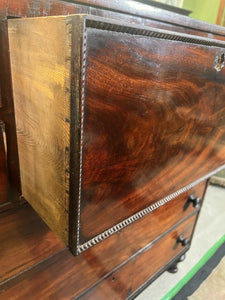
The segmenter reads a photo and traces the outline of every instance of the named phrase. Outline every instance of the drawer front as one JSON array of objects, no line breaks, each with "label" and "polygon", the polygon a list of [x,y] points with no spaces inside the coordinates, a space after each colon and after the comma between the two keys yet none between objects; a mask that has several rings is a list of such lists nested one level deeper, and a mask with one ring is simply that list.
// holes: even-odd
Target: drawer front
[{"label": "drawer front", "polygon": [[150,247],[150,249],[143,250],[143,252],[128,262],[107,278],[93,288],[80,299],[108,299],[112,300],[125,299],[141,286],[149,279],[160,270],[185,248],[177,241],[180,235],[186,238],[191,238],[193,229],[196,219],[196,215],[194,215]]},{"label": "drawer front", "polygon": [[[194,203],[200,198],[202,203],[207,182],[203,180],[203,182],[194,187],[154,210],[142,218],[123,229],[119,231],[119,234],[111,236],[110,242],[108,239],[102,242],[102,247],[100,252],[103,260],[103,255],[107,261],[108,252],[103,250],[107,245],[108,242],[115,247],[112,251],[117,258],[121,256],[125,259],[134,254],[152,241],[158,238],[176,224],[192,214],[198,211],[201,205]],[[85,246],[89,244],[85,244],[81,246],[81,250],[85,250]],[[109,259],[113,260],[111,253]],[[120,260],[116,260],[117,264]],[[129,255],[126,255],[128,251]]]},{"label": "drawer front", "polygon": [[4,124],[0,119],[0,205],[5,203],[7,199],[8,182],[7,181],[7,168],[6,163],[7,165],[6,158],[6,138],[5,133]]},{"label": "drawer front", "polygon": [[223,58],[225,44],[208,46],[206,41],[190,40],[184,42],[166,39],[167,34],[160,34],[160,38],[134,34],[126,33],[127,28],[116,26],[119,32],[96,29],[93,24],[86,31],[85,49],[86,69],[84,74],[86,79],[83,97],[84,103],[82,150],[82,180],[80,198],[81,213],[80,218],[80,242],[85,242],[152,204],[208,174],[225,163],[225,110],[224,93],[225,68],[219,67],[219,63]]}]

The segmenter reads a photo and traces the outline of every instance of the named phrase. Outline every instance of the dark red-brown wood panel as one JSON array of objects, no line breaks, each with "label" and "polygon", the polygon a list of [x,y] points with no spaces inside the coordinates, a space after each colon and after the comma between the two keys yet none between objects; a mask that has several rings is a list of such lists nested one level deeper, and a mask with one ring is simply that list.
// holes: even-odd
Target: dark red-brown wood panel
[{"label": "dark red-brown wood panel", "polygon": [[[101,243],[83,253],[75,258],[67,249],[54,253],[47,259],[42,260],[31,268],[29,268],[0,285],[0,299],[71,299],[79,295],[89,288],[101,282],[103,278],[109,276],[118,265],[125,262],[132,254],[135,248],[135,242],[132,240],[132,247],[123,240],[123,233],[120,235],[115,235],[109,238],[104,246]],[[25,252],[19,251],[19,257],[21,262],[27,263],[28,258],[35,262],[36,258],[35,254],[41,254],[40,249],[49,241],[48,251],[53,251],[54,239],[52,235],[44,224],[37,224],[41,222],[38,216],[34,217],[31,211],[31,218],[25,218],[23,213],[19,214],[17,220],[20,229],[19,233],[22,244],[20,251],[26,242],[29,244],[30,254],[25,253],[28,249],[24,248]],[[153,244],[149,244],[148,248],[153,247],[165,254],[154,259],[153,272],[170,259],[167,252],[172,256],[177,254],[183,247],[177,246],[174,250],[170,250],[172,246],[176,245],[176,240],[179,234],[185,234],[185,237],[189,237],[194,224],[195,214],[180,225],[180,229],[175,229],[163,238],[164,247],[159,248]],[[11,218],[10,225],[6,217],[4,223],[15,231],[17,227],[12,216]],[[33,247],[26,236],[28,231],[28,235],[33,233],[37,238],[37,244],[35,241]],[[139,266],[139,268],[145,268],[146,262],[142,266],[143,260],[135,259],[135,254],[133,257]],[[145,280],[146,273],[145,270],[141,276],[140,272],[138,280]],[[16,256],[12,262],[8,259],[8,263],[12,268],[16,260]],[[16,243],[12,242],[12,250],[16,250],[18,239]],[[105,291],[108,293],[112,293],[110,285],[108,290]],[[150,272],[148,268],[153,264],[149,263],[146,272]],[[38,235],[38,227],[42,228]],[[35,252],[35,244],[39,249]],[[0,234],[0,241],[4,240]],[[149,273],[147,279],[153,274]],[[35,226],[31,226],[34,221]],[[57,237],[54,242],[57,243]],[[50,241],[49,239],[44,237],[50,237]],[[18,267],[19,260],[16,265]],[[23,231],[23,226],[26,226]],[[129,238],[132,239],[132,234]]]},{"label": "dark red-brown wood panel", "polygon": [[166,264],[182,251],[183,247],[177,243],[178,236],[182,235],[186,238],[191,238],[192,232],[195,222],[196,215],[194,215],[157,242],[149,247],[145,249],[134,258],[125,264],[118,270],[114,272],[104,280],[103,280],[84,295],[78,298],[84,300],[95,299],[102,300],[106,299],[115,300],[121,300],[125,299],[132,294],[148,280],[159,270],[163,268]]},{"label": "dark red-brown wood panel", "polygon": [[0,85],[3,89],[0,104],[0,117],[7,125],[8,159],[8,167],[9,185],[10,201],[14,203],[19,200],[20,190],[20,184],[18,158],[16,141],[15,126],[10,76],[9,58],[7,30],[7,17],[33,17],[53,15],[63,15],[81,13],[97,15],[112,19],[117,19],[142,25],[144,25],[193,34],[207,37],[220,39],[224,40],[225,31],[220,27],[208,24],[204,24],[196,20],[192,20],[183,16],[177,14],[175,19],[173,13],[165,11],[156,7],[152,7],[138,1],[132,1],[128,0],[118,3],[117,0],[108,1],[98,0],[80,0],[76,1],[44,0],[2,0],[0,3],[0,59],[1,66],[0,71]]},{"label": "dark red-brown wood panel", "polygon": [[7,155],[6,151],[5,138],[5,133],[4,124],[0,119],[0,205],[6,202],[7,198],[8,187],[7,174],[6,155]]},{"label": "dark red-brown wood panel", "polygon": [[[73,257],[63,246],[56,236],[52,233],[33,211],[30,207],[21,209],[18,213],[2,214],[0,230],[0,271],[1,281],[7,279],[0,285],[0,299],[36,299],[53,298],[66,299],[77,296],[97,283],[100,290],[92,289],[89,295],[112,295],[112,289],[116,294],[122,283],[124,293],[132,291],[127,285],[128,281],[123,279],[131,276],[135,265],[142,274],[137,280],[143,282],[150,277],[153,269],[149,269],[152,253],[143,255],[143,259],[131,266],[127,264],[120,274],[116,273],[116,281],[113,276],[103,285],[101,279],[106,276],[122,263],[126,261],[148,243],[182,218],[195,211],[191,204],[184,212],[181,205],[190,193],[186,193],[175,199],[110,237],[101,243],[88,250],[77,257]],[[137,1],[127,1],[81,0],[73,1],[37,0],[1,0],[0,5],[1,28],[0,33],[0,83],[2,91],[2,107],[0,107],[0,117],[6,124],[6,130],[8,146],[8,166],[10,181],[10,199],[18,199],[18,194],[11,191],[20,191],[19,182],[18,161],[11,87],[8,48],[7,23],[6,17],[19,17],[81,13],[88,13],[139,24],[224,40],[225,30],[222,28],[181,17],[157,9],[147,8],[143,10],[143,4],[139,6]],[[212,151],[215,155],[215,166],[220,158],[220,154],[212,146]],[[223,122],[220,113],[215,110],[215,118],[218,118],[218,123]],[[202,193],[203,185],[196,188],[196,196]],[[137,287],[135,279],[132,284],[133,290]],[[210,128],[202,130],[208,135]],[[171,240],[168,239],[165,245],[169,245]],[[200,67],[204,59],[200,58]],[[195,113],[193,118],[199,119]],[[158,257],[154,268],[159,262]],[[167,259],[167,253],[162,257]],[[212,111],[212,106],[207,109]],[[212,117],[209,122],[214,122]],[[135,8],[129,4],[135,4]],[[195,147],[199,148],[198,142]],[[218,134],[222,131],[220,127]],[[124,209],[127,204],[125,201]],[[159,217],[163,214],[164,218]]]},{"label": "dark red-brown wood panel", "polygon": [[37,263],[47,258],[65,247],[64,245],[56,236],[45,224],[33,210],[28,205],[23,208],[13,212],[5,212],[1,214],[0,223],[0,282],[5,280],[23,271]]},{"label": "dark red-brown wood panel", "polygon": [[[13,294],[16,299],[30,298],[32,294],[38,299],[45,297],[53,297],[62,299],[76,296],[83,292],[91,286],[97,283],[102,278],[129,259],[130,256],[134,256],[144,247],[156,241],[172,228],[174,228],[189,216],[194,215],[199,212],[191,205],[186,205],[189,195],[194,194],[195,196],[203,197],[205,186],[204,182],[167,203],[151,213],[100,243],[84,252],[75,258],[67,249],[63,249],[63,245],[44,223],[36,213],[29,206],[21,208],[18,212],[6,212],[1,216],[0,223],[0,266],[1,264],[0,275],[1,281],[13,277],[0,286],[0,300]],[[33,282],[27,286],[27,281]],[[20,275],[15,276],[20,271]]]},{"label": "dark red-brown wood panel", "polygon": [[224,99],[225,89],[224,85],[225,69],[218,72],[214,69],[215,59],[224,53],[225,49],[214,46],[201,45],[131,34],[88,28],[87,33],[86,84],[85,89],[83,163],[81,205],[81,229],[83,237],[82,243],[144,208],[216,169],[225,163],[225,116]]}]

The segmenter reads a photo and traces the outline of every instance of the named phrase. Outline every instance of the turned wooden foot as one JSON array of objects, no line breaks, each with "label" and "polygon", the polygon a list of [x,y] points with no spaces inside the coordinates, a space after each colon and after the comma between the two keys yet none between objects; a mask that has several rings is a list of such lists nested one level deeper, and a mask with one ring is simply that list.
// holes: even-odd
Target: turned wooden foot
[{"label": "turned wooden foot", "polygon": [[173,273],[173,274],[178,272],[178,269],[177,264],[180,262],[184,261],[184,260],[186,256],[184,253],[182,256],[178,258],[179,259],[175,261],[167,270],[168,272]]}]

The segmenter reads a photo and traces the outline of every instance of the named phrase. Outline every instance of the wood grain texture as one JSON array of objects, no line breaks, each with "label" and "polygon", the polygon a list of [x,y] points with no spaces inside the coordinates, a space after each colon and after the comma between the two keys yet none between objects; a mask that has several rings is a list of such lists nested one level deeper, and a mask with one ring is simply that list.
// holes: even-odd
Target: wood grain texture
[{"label": "wood grain texture", "polygon": [[[222,27],[196,20],[176,14],[174,19],[174,13],[149,5],[145,2],[144,7],[140,1],[131,2],[131,7],[129,7],[130,0],[118,4],[116,0],[111,0],[107,2],[100,0],[86,0],[74,1],[46,0],[5,0],[0,3],[0,11],[3,16],[20,17],[36,17],[52,15],[83,14],[90,14],[108,18],[126,21],[132,23],[170,30],[180,32],[224,40],[225,31]],[[134,6],[135,4],[135,13],[132,11]]]},{"label": "wood grain texture", "polygon": [[23,195],[48,224],[61,238],[67,245],[68,241],[68,192],[69,180],[67,172],[69,163],[67,147],[69,150],[69,123],[65,121],[70,119],[70,54],[71,44],[70,35],[71,27],[65,21],[65,17],[57,17],[48,22],[48,18],[32,19],[32,28],[30,21],[25,19],[23,21],[9,20],[9,33],[12,77],[15,105],[15,109],[19,154],[22,189]]},{"label": "wood grain texture", "polygon": [[[211,172],[225,163],[225,124],[223,99],[224,87],[222,83],[225,71],[217,72],[214,67],[215,61],[224,51],[225,43],[218,42],[214,47],[209,45],[215,41],[196,39],[192,36],[173,35],[172,39],[179,39],[187,42],[166,39],[170,33],[163,31],[159,34],[162,39],[143,35],[147,28],[134,27],[130,29],[119,22],[110,22],[111,30],[100,30],[94,27],[102,24],[103,19],[74,15],[70,17],[38,18],[10,21],[10,47],[12,58],[12,73],[18,135],[22,187],[23,195],[39,213],[51,228],[68,244],[68,234],[70,247],[75,254],[76,247],[88,241],[104,231]],[[90,21],[82,33],[82,23],[86,18]],[[46,34],[46,27],[51,33],[52,40]]]},{"label": "wood grain texture", "polygon": [[7,166],[6,161],[7,163],[6,157],[7,153],[6,152],[6,148],[5,141],[6,143],[5,136],[5,131],[4,124],[0,119],[0,205],[6,202],[7,201],[8,189],[7,170]]},{"label": "wood grain texture", "polygon": [[[1,274],[7,281],[0,285],[0,299],[69,299],[78,296],[94,285],[98,284],[99,292],[94,287],[88,295],[108,295],[116,295],[120,286],[124,287],[125,292],[131,291],[123,278],[127,275],[134,291],[138,285],[137,278],[133,279],[132,271],[135,266],[141,271],[139,284],[149,278],[154,270],[149,270],[152,257],[142,256],[140,263],[133,259],[133,266],[129,265],[128,259],[143,247],[147,246],[150,241],[160,238],[162,233],[188,215],[196,212],[191,204],[183,211],[183,205],[191,190],[159,208],[143,218],[118,232],[94,247],[88,250],[77,257],[73,257],[67,249],[57,252],[63,247],[61,243],[29,208],[25,213],[18,213],[9,219],[5,217],[0,229],[4,232],[0,236],[0,258],[3,262],[4,268]],[[8,17],[24,17],[31,16],[36,17],[44,15],[64,15],[76,13],[87,13],[106,17],[112,19],[123,20],[135,24],[144,25],[218,39],[225,40],[223,28],[184,18],[153,8],[134,1],[127,0],[120,4],[115,0],[106,2],[101,0],[79,0],[75,3],[63,1],[37,0],[2,0],[0,4],[0,15],[2,19]],[[0,58],[1,62],[0,75],[0,82],[2,89],[4,107],[0,109],[0,119],[4,120],[7,126],[7,136],[9,144],[9,158],[10,192],[20,176],[16,172],[16,156],[16,144],[10,76],[8,48],[7,26],[4,20],[1,25]],[[116,273],[116,279],[110,277],[117,267],[127,262],[121,273]],[[40,122],[36,124],[27,123],[37,130],[42,131],[45,124]],[[202,193],[203,185],[194,189],[198,196]],[[211,150],[215,156],[215,166],[220,156],[217,151]],[[148,276],[142,268],[141,263],[147,265]],[[194,121],[202,119],[196,113],[193,117]],[[215,109],[215,114],[218,118],[218,122],[223,121]],[[114,279],[115,285],[111,284],[106,278]],[[75,80],[74,68],[70,79]],[[36,194],[31,196],[36,203]],[[131,3],[136,5],[134,10],[130,5]],[[160,265],[158,256],[155,263]],[[166,50],[163,57],[167,61]],[[167,253],[163,250],[165,261]],[[73,126],[80,126],[73,121]],[[208,130],[203,130],[207,137]],[[52,174],[53,180],[58,175]],[[49,214],[56,213],[49,209]],[[106,284],[101,281],[104,276]],[[83,241],[88,237],[82,236]],[[14,254],[18,252],[18,259]],[[218,77],[221,82],[224,78]],[[178,114],[184,115],[181,110]],[[185,91],[189,96],[189,90]],[[153,186],[151,191],[155,193]],[[204,55],[206,61],[208,56]],[[195,99],[190,103],[194,104]],[[176,71],[171,71],[173,75]],[[42,107],[44,111],[47,107]],[[75,200],[72,196],[71,201]],[[118,297],[121,295],[119,290]],[[221,101],[221,109],[223,105]]]},{"label": "wood grain texture", "polygon": [[[138,222],[133,224],[116,235],[112,236],[103,242],[88,250],[77,257],[73,257],[71,253],[66,249],[60,251],[62,244],[59,240],[47,227],[40,219],[36,213],[35,214],[29,206],[13,213],[6,213],[2,214],[0,231],[1,259],[1,265],[5,267],[1,271],[1,277],[5,279],[13,275],[17,275],[0,285],[0,299],[26,299],[50,299],[48,298],[70,299],[79,295],[102,278],[108,274],[116,267],[123,263],[143,247],[148,245],[151,238],[151,218],[158,219],[158,225],[160,226],[159,216],[157,210],[151,217],[147,216]],[[165,219],[169,218],[172,207],[168,208],[168,213]],[[174,201],[174,211],[179,201]],[[136,233],[138,241],[135,239],[132,233]],[[157,234],[157,230],[155,226],[155,232],[153,235]],[[19,275],[18,271],[23,271]],[[28,281],[33,283],[28,285]]]},{"label": "wood grain texture", "polygon": [[[124,0],[122,3],[119,3],[115,0],[111,1],[99,0],[76,0],[75,3],[83,4],[87,5],[101,8],[118,12],[122,12],[128,14],[134,14],[144,18],[157,19],[162,22],[165,22],[184,27],[194,28],[200,31],[205,31],[214,33],[224,35],[225,31],[222,27],[210,24],[186,17],[178,14],[174,15],[174,13],[157,8],[150,5],[149,6],[147,2],[141,1]],[[134,11],[134,6],[135,8],[135,14]]]},{"label": "wood grain texture", "polygon": [[[3,0],[0,5],[0,9],[3,15],[7,14],[12,15],[16,14],[19,16],[41,16],[52,15],[52,6],[53,8],[57,7],[57,15],[60,10],[61,14],[65,14],[68,7],[72,8],[81,7],[91,9],[89,8],[99,9],[107,11],[111,11],[117,13],[122,13],[125,15],[131,15],[144,18],[157,19],[164,22],[167,17],[166,23],[170,22],[174,24],[178,24],[180,26],[185,27],[188,25],[194,27],[198,26],[198,24],[202,25],[201,29],[207,31],[206,28],[203,28],[203,22],[184,17],[180,15],[176,14],[176,21],[173,17],[174,13],[146,4],[144,4],[139,1],[124,0],[123,3],[119,3],[115,0],[112,0],[107,2],[104,0],[83,0],[75,1],[71,0],[65,1],[53,0],[55,1],[47,0]],[[208,26],[211,30],[219,31],[219,33],[224,32],[220,27],[207,24],[204,23],[205,27]],[[135,6],[135,12],[133,11]]]},{"label": "wood grain texture", "polygon": [[87,50],[84,129],[81,213],[81,242],[85,241],[171,193],[221,166],[225,163],[225,112],[223,95],[225,91],[224,85],[225,69],[218,73],[214,68],[214,60],[224,52],[224,48],[204,46],[195,44],[178,42],[131,34],[87,28]]},{"label": "wood grain texture", "polygon": [[48,0],[5,0],[0,2],[0,11],[1,25],[0,36],[1,40],[0,47],[0,58],[1,62],[0,77],[0,84],[3,89],[2,103],[4,101],[4,109],[0,109],[0,117],[7,125],[7,137],[9,146],[8,159],[8,167],[9,189],[11,205],[9,202],[8,208],[21,202],[19,201],[20,189],[20,182],[15,125],[13,109],[12,94],[10,78],[10,72],[8,50],[7,23],[6,17],[35,17],[53,15],[63,15],[79,13],[86,13],[101,16],[112,19],[123,20],[132,23],[181,32],[218,39],[225,40],[224,34],[224,30],[220,27],[194,20],[178,15],[174,18],[174,14],[158,8],[144,5],[145,9],[143,11],[143,3],[135,2],[135,14],[132,10],[132,6],[129,7],[130,0],[125,3],[119,4],[114,0],[107,3],[101,0],[95,1],[80,1],[75,3],[57,0],[52,1]]},{"label": "wood grain texture", "polygon": [[19,273],[49,257],[65,247],[61,241],[56,236],[45,224],[38,216],[29,205],[25,206],[25,207],[13,212],[6,212],[1,214],[0,223],[0,241],[1,239],[0,248],[0,282],[1,282]]},{"label": "wood grain texture", "polygon": [[130,260],[119,269],[113,272],[104,280],[103,280],[89,291],[83,296],[78,298],[83,300],[94,299],[102,300],[107,299],[113,300],[126,299],[130,296],[140,287],[171,260],[183,250],[183,246],[177,243],[178,236],[182,235],[186,238],[191,238],[193,229],[195,222],[196,216],[194,215],[165,236],[158,242],[144,249],[134,258]]}]

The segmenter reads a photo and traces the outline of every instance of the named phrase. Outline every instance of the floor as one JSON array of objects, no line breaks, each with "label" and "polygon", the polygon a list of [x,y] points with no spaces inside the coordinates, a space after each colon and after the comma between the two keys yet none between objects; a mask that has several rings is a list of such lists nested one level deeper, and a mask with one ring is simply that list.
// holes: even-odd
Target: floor
[{"label": "floor", "polygon": [[[224,272],[225,270],[225,239],[223,236],[222,240],[224,240],[223,244],[215,251],[215,249],[213,246],[213,255],[205,260],[204,257],[201,261],[203,266],[193,275],[192,275],[191,279],[188,278],[187,282],[173,298],[173,300],[177,300],[186,299],[190,300],[192,296],[203,288],[206,291],[213,281],[214,286],[211,293],[202,299],[208,299],[210,295],[214,294],[209,299],[213,299],[219,300],[218,297],[223,296],[221,300],[225,300],[225,273],[217,272],[221,267],[221,262],[224,268]],[[217,295],[215,295],[215,290],[216,292]],[[218,246],[218,242],[216,245]],[[224,263],[222,263],[223,259]]]},{"label": "floor", "polygon": [[206,195],[204,203],[198,222],[190,250],[187,252],[185,261],[178,265],[179,271],[175,274],[171,274],[167,272],[164,273],[138,296],[135,300],[159,300],[163,298],[164,300],[172,298],[165,296],[169,291],[181,281],[184,277],[200,260],[212,246],[222,238],[225,234],[225,189],[217,186],[209,185]]},{"label": "floor", "polygon": [[[206,299],[210,296],[208,295],[213,295],[213,299],[220,300],[224,300],[225,298],[225,256],[220,262],[219,264],[211,273],[195,292],[188,298],[191,300],[199,300]],[[224,250],[223,253],[224,255]]]}]

